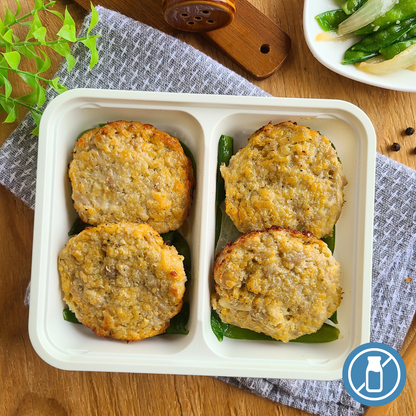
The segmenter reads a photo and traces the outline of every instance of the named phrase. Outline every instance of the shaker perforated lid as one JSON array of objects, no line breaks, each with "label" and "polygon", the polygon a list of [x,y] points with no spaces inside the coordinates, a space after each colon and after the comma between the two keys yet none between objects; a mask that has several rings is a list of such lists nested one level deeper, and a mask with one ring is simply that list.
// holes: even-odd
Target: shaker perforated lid
[{"label": "shaker perforated lid", "polygon": [[235,13],[235,0],[206,0],[202,1],[192,0],[163,0],[162,9],[163,7],[164,18],[169,25],[179,30],[191,32],[206,32],[222,28],[232,23]]}]

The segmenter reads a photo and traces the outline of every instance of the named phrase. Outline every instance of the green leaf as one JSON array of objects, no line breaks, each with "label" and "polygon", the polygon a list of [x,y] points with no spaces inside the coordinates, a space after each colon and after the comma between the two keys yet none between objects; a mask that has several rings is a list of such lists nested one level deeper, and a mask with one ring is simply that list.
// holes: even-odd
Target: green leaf
[{"label": "green leaf", "polygon": [[18,100],[21,101],[25,102],[27,104],[31,105],[31,106],[36,104],[38,99],[38,95],[37,91],[34,91],[26,95],[19,97]]},{"label": "green leaf", "polygon": [[180,312],[175,316],[171,319],[170,324],[164,334],[171,334],[186,335],[190,332],[186,327],[189,320],[190,310],[190,301],[184,303]]},{"label": "green leaf", "polygon": [[[35,49],[33,45],[22,45],[20,46],[14,46],[15,50],[20,53],[27,58],[31,59],[34,58],[36,62],[37,68],[37,70],[39,73],[44,66],[45,65],[45,61],[35,52]],[[43,53],[43,50],[42,52],[43,54],[46,58],[46,54]]]},{"label": "green leaf", "polygon": [[21,11],[21,7],[20,0],[16,0],[17,8],[15,15],[16,18],[20,13]]},{"label": "green leaf", "polygon": [[75,27],[75,23],[72,17],[66,7],[65,12],[64,25],[73,26]]},{"label": "green leaf", "polygon": [[24,80],[22,81],[26,82],[33,90],[37,91],[38,87],[38,83],[36,75],[32,74],[28,72],[22,71],[17,74]]},{"label": "green leaf", "polygon": [[94,7],[92,3],[90,3],[92,13],[91,18],[90,24],[87,33],[87,37],[91,31],[96,25],[98,23],[99,17],[98,13]]},{"label": "green leaf", "polygon": [[62,27],[57,34],[59,36],[71,42],[75,42],[77,40],[76,35],[76,28],[75,23],[66,7],[65,11],[65,15],[63,25]]},{"label": "green leaf", "polygon": [[4,20],[4,26],[7,27],[15,23],[16,21],[15,15],[11,11],[11,10],[6,7],[6,12]]},{"label": "green leaf", "polygon": [[0,17],[0,33],[1,35],[4,34],[5,28],[2,20]]},{"label": "green leaf", "polygon": [[10,82],[9,81],[6,76],[2,75],[0,75],[0,76],[2,79],[2,83],[5,87],[5,93],[6,101],[10,95],[12,91],[12,86]]},{"label": "green leaf", "polygon": [[3,55],[6,61],[11,68],[16,69],[17,69],[20,62],[21,57],[19,52],[15,51],[11,51],[13,52],[9,52],[3,53]]},{"label": "green leaf", "polygon": [[31,134],[38,135],[39,132],[39,128],[42,114],[39,113],[33,110],[30,110],[31,115],[36,124],[36,128],[31,132]]},{"label": "green leaf", "polygon": [[28,21],[26,22],[19,22],[20,25],[26,27],[31,27],[32,25],[32,21]]},{"label": "green leaf", "polygon": [[38,92],[38,97],[36,105],[37,105],[37,108],[39,108],[43,105],[45,101],[46,95],[45,89],[39,84],[38,83],[37,94]]},{"label": "green leaf", "polygon": [[75,26],[65,25],[64,24],[57,34],[58,36],[67,40],[71,42],[75,42],[76,40],[76,33]]},{"label": "green leaf", "polygon": [[66,57],[69,53],[70,55],[70,49],[68,44],[66,43],[56,43],[58,44],[53,44],[49,45],[51,49],[52,49],[59,54],[64,57]]},{"label": "green leaf", "polygon": [[53,10],[52,10],[48,8],[49,9],[45,9],[49,12],[57,16],[61,19],[62,22],[64,22],[64,17],[60,12]]},{"label": "green leaf", "polygon": [[63,310],[63,319],[68,322],[79,324],[81,324],[81,323],[76,317],[75,313],[72,311],[71,311],[68,307]]},{"label": "green leaf", "polygon": [[11,29],[9,29],[5,34],[1,36],[1,39],[8,44],[13,44],[13,38],[12,40],[13,34],[13,30]]},{"label": "green leaf", "polygon": [[98,52],[96,46],[96,40],[98,40],[94,37],[92,37],[85,40],[81,41],[91,52],[91,55],[89,68],[91,69],[95,66],[98,61],[99,57]]},{"label": "green leaf", "polygon": [[217,338],[219,342],[222,342],[229,325],[222,322],[217,313],[213,310],[211,310],[211,326],[212,330]]},{"label": "green leaf", "polygon": [[35,2],[34,9],[39,9],[43,7],[44,5],[44,0],[36,0]]},{"label": "green leaf", "polygon": [[42,44],[45,44],[46,40],[45,39],[47,31],[45,27],[41,27],[39,28],[33,32],[33,37],[37,40]]},{"label": "green leaf", "polygon": [[[51,61],[47,54],[45,53],[41,50],[41,52],[43,55],[45,59],[43,62],[43,65],[39,68],[38,66],[38,74],[46,71],[50,68],[51,64]],[[40,58],[39,56],[40,60],[43,60]]]},{"label": "green leaf", "polygon": [[66,87],[58,82],[59,81],[59,77],[56,78],[50,81],[50,85],[60,94],[68,90]]},{"label": "green leaf", "polygon": [[74,57],[70,54],[69,54],[65,57],[66,59],[68,72],[72,72],[71,71],[74,66],[76,62]]},{"label": "green leaf", "polygon": [[68,44],[66,43],[61,43],[59,44],[55,44],[49,45],[52,49],[56,51],[57,53],[66,58],[68,71],[69,72],[71,71],[76,62],[70,52],[70,48]]},{"label": "green leaf", "polygon": [[5,123],[12,123],[17,119],[18,115],[18,106],[13,102],[11,102],[12,105],[8,112],[8,115],[4,122]]},{"label": "green leaf", "polygon": [[26,41],[32,38],[33,37],[33,33],[43,26],[41,21],[40,20],[37,12],[36,11],[33,15],[33,17],[32,24],[28,33],[26,37]]}]

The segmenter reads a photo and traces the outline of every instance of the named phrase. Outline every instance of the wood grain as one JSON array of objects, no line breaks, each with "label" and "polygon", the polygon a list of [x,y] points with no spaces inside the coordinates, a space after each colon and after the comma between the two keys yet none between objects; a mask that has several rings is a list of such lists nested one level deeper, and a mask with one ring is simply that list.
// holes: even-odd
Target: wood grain
[{"label": "wood grain", "polygon": [[[236,64],[242,68],[251,76],[258,80],[266,78],[275,72],[283,63],[289,53],[291,44],[289,36],[272,20],[262,13],[247,0],[235,0],[236,12],[232,25],[213,31],[199,34],[211,43]],[[99,4],[107,8],[118,11],[130,17],[148,24],[174,36],[180,36],[180,32],[167,25],[163,18],[161,2],[153,0],[142,0],[139,4],[134,0],[93,0],[94,5]],[[74,0],[86,10],[90,10],[90,0]]]},{"label": "wood grain", "polygon": [[[308,413],[272,402],[224,383],[212,377],[159,375],[69,372],[58,370],[43,362],[33,350],[28,335],[28,310],[23,304],[24,293],[30,277],[33,221],[33,212],[4,188],[0,186],[0,228],[2,232],[0,242],[0,309],[2,320],[0,335],[0,416],[24,416],[163,415],[176,416],[245,415],[304,416]],[[416,156],[411,151],[416,145],[416,134],[408,137],[402,134],[407,126],[416,127],[416,94],[389,91],[364,85],[333,73],[318,63],[307,49],[302,30],[302,0],[250,0],[253,4],[284,30],[292,38],[292,50],[283,66],[270,77],[262,81],[249,80],[276,97],[335,98],[350,101],[365,111],[374,124],[378,140],[377,151],[416,169]],[[416,367],[408,368],[408,379],[404,390],[391,406],[388,415],[412,416],[416,414]],[[243,70],[202,39],[191,34],[180,34],[179,37],[243,76],[248,77]],[[59,0],[57,5],[61,11],[67,5],[79,24],[85,14],[80,7],[68,1]],[[416,321],[414,320],[401,352],[405,352],[416,336]],[[54,16],[41,14],[41,18],[53,32],[57,27]],[[0,145],[15,126],[0,124]],[[391,143],[396,141],[403,145],[400,152],[389,151]],[[32,7],[34,0],[20,0],[25,11]],[[50,75],[57,69],[61,58],[54,56]],[[15,94],[26,92],[24,84],[17,84]],[[14,0],[1,2],[14,10]],[[4,17],[4,8],[0,8],[0,16]]]}]

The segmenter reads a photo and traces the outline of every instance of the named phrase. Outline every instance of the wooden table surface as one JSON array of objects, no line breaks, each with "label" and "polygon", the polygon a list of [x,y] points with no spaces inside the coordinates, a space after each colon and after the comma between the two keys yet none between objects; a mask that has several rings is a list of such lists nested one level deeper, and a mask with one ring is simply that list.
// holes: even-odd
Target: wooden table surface
[{"label": "wooden table surface", "polygon": [[[0,414],[17,416],[36,415],[48,416],[83,415],[261,415],[299,416],[307,413],[275,403],[228,385],[211,377],[162,375],[73,372],[59,371],[43,362],[33,350],[28,335],[28,309],[22,303],[30,276],[34,212],[0,185],[0,305],[2,328],[0,335]],[[198,36],[180,33],[179,37],[248,79],[273,95],[278,97],[333,98],[350,101],[366,112],[375,126],[379,152],[416,169],[416,155],[412,153],[416,143],[416,135],[407,137],[402,133],[407,126],[416,127],[416,94],[389,91],[365,85],[342,77],[330,71],[317,62],[309,51],[303,37],[302,20],[303,1],[299,0],[249,0],[291,36],[292,49],[289,57],[280,69],[268,79],[255,81]],[[408,379],[405,389],[390,409],[390,415],[416,415],[414,392],[416,388],[416,366],[408,370]],[[84,11],[69,0],[59,0],[55,9],[62,11],[66,5],[78,24],[83,21]],[[42,13],[40,18],[53,33],[57,32],[57,23],[54,15]],[[0,125],[0,144],[2,144],[18,123]],[[404,344],[402,354],[416,334],[416,325],[414,321]],[[13,77],[16,95],[27,91],[20,81]],[[21,0],[23,12],[31,10],[35,0]],[[53,54],[50,77],[62,60]],[[398,152],[391,152],[390,145],[394,142],[400,143],[403,148]],[[10,9],[15,10],[15,0],[2,0]],[[0,17],[4,17],[5,9],[1,6]],[[0,122],[4,121],[4,114],[0,112]]]}]

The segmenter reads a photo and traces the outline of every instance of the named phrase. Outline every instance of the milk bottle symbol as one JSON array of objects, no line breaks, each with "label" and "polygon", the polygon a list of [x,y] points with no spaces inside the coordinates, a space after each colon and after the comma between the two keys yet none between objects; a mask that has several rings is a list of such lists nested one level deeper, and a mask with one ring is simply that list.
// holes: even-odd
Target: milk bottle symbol
[{"label": "milk bottle symbol", "polygon": [[382,358],[379,356],[368,356],[368,365],[366,371],[366,391],[374,393],[381,392],[383,389],[383,370],[380,362]]}]

